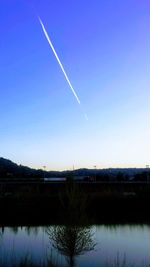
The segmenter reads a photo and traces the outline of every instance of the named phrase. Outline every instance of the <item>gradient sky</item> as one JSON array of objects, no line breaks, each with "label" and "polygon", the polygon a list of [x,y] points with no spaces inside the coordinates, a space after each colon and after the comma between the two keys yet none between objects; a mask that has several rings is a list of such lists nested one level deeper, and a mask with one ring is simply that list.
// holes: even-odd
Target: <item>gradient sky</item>
[{"label": "gradient sky", "polygon": [[[150,25],[150,0],[128,0],[124,1],[116,0],[60,0],[32,0],[0,0],[0,7],[0,130],[0,156],[11,159],[17,163],[37,168],[46,165],[48,170],[59,170],[76,168],[85,167],[92,168],[95,164],[98,168],[113,167],[143,167],[150,162]],[[86,121],[80,108],[69,87],[45,37],[36,15],[36,11],[41,18],[59,56],[88,116],[90,120]]]}]

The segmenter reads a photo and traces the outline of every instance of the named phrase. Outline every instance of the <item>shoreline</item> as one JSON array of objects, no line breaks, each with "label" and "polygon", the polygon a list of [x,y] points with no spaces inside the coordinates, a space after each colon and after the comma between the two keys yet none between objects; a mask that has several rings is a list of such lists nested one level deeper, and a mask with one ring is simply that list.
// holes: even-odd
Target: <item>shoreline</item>
[{"label": "shoreline", "polygon": [[[18,198],[6,198],[0,199],[0,209],[1,213],[0,220],[0,225],[28,225],[33,224],[37,225],[60,224],[65,224],[65,209],[62,208],[61,200],[57,197],[47,197],[43,198],[35,197],[26,198],[22,199]],[[150,198],[129,197],[120,198],[122,197],[104,197],[91,197],[91,196],[87,198],[86,209],[86,213],[88,220],[88,224],[101,224],[105,223],[111,224],[142,223],[150,224],[149,202]]]}]

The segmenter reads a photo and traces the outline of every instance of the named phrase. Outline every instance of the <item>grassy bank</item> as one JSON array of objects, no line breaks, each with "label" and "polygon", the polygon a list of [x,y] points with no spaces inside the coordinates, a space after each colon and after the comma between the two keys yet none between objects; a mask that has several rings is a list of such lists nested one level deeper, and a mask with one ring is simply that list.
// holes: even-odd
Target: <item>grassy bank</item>
[{"label": "grassy bank", "polygon": [[[0,199],[0,209],[1,213],[0,224],[9,224],[7,223],[16,224],[51,224],[59,222],[59,223],[63,223],[64,213],[65,212],[62,208],[61,198],[58,194],[57,196],[20,196],[15,196],[5,197]],[[102,197],[98,195],[86,195],[86,212],[89,219],[89,223],[110,223],[127,223],[131,222],[148,223],[150,222],[149,203],[149,198],[140,197],[136,196],[132,197],[122,197],[116,196]],[[78,200],[82,203],[82,198]]]},{"label": "grassy bank", "polygon": [[[86,203],[85,207],[87,215],[89,219],[89,223],[102,222],[116,223],[137,222],[150,223],[149,205],[150,199],[150,185],[145,183],[92,183],[75,184],[72,186],[79,189],[80,194],[73,193],[72,198],[82,204],[86,198]],[[7,223],[16,224],[44,224],[58,223],[63,223],[65,208],[70,200],[67,199],[67,192],[69,192],[71,184],[61,183],[44,184],[38,183],[33,184],[27,183],[18,183],[16,184],[10,183],[8,184],[1,184],[0,189],[0,209],[1,213],[0,224],[9,224]],[[62,208],[62,199],[64,207]]]}]

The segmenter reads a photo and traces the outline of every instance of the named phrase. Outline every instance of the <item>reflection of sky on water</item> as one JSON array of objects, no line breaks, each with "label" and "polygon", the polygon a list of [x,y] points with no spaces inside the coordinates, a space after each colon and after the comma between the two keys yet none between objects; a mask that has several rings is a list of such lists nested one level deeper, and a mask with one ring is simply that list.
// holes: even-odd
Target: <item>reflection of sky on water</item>
[{"label": "reflection of sky on water", "polygon": [[99,258],[103,260],[104,259],[109,261],[114,259],[117,254],[119,255],[119,258],[123,260],[124,256],[125,258],[126,256],[127,262],[133,263],[140,264],[144,261],[146,263],[150,263],[150,255],[149,251],[150,247],[150,227],[145,225],[143,226],[138,225],[134,226],[125,225],[125,226],[108,227],[104,226],[97,226],[96,229],[96,236],[98,241],[98,245],[97,248],[99,251]]},{"label": "reflection of sky on water", "polygon": [[[131,226],[127,225],[123,226],[120,225],[116,226],[108,226],[103,225],[99,226],[93,226],[91,229],[94,234],[94,238],[97,244],[94,251],[87,252],[83,255],[77,257],[77,267],[91,266],[95,267],[104,263],[109,262],[114,262],[118,254],[121,260],[126,254],[127,262],[135,263],[139,264],[143,262],[150,263],[150,227],[146,225],[141,226],[139,225],[135,225]],[[19,257],[27,255],[31,255],[32,259],[38,261],[43,259],[50,254],[52,250],[48,235],[47,235],[45,227],[33,227],[29,228],[25,227],[18,227],[18,229],[14,228],[6,227],[2,236],[0,239],[0,255],[4,255],[8,260],[12,255],[13,253]],[[53,256],[56,256],[59,262],[64,262],[62,257],[57,251],[53,250]]]},{"label": "reflection of sky on water", "polygon": [[62,256],[57,253],[56,251],[52,250],[47,233],[46,232],[46,227],[18,227],[14,232],[14,228],[10,227],[6,227],[5,226],[3,235],[0,244],[0,257],[7,257],[8,263],[14,256],[16,262],[17,258],[19,260],[27,256],[31,257],[32,260],[36,262],[43,262],[52,252],[54,257],[57,257],[59,263],[60,262],[62,261]]},{"label": "reflection of sky on water", "polygon": [[3,236],[2,244],[0,250],[1,248],[1,255],[8,255],[9,258],[13,253],[17,254],[18,258],[20,255],[20,257],[28,254],[31,253],[33,258],[35,259],[38,255],[39,258],[43,256],[45,253],[46,246],[47,240],[46,234],[44,232],[42,228],[37,229],[39,230],[37,235],[34,234],[34,232],[28,232],[27,228],[23,227],[21,230],[21,227],[18,227],[18,231],[16,234],[13,230],[13,228],[5,228]]}]

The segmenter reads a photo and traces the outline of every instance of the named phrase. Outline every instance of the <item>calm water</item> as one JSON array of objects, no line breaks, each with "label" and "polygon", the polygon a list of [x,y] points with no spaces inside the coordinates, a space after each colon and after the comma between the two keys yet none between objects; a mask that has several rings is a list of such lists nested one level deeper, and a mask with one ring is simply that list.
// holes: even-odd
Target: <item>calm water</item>
[{"label": "calm water", "polygon": [[109,225],[95,225],[88,228],[84,227],[53,226],[45,227],[8,227],[0,228],[0,266],[9,266],[13,263],[15,263],[16,267],[19,262],[26,257],[31,259],[33,263],[45,262],[47,258],[58,264],[55,266],[73,266],[80,267],[91,266],[95,267],[102,266],[116,266],[115,263],[118,260],[121,264],[125,260],[129,267],[133,263],[137,266],[145,266],[150,263],[150,226],[146,225],[117,225],[113,226]]}]

